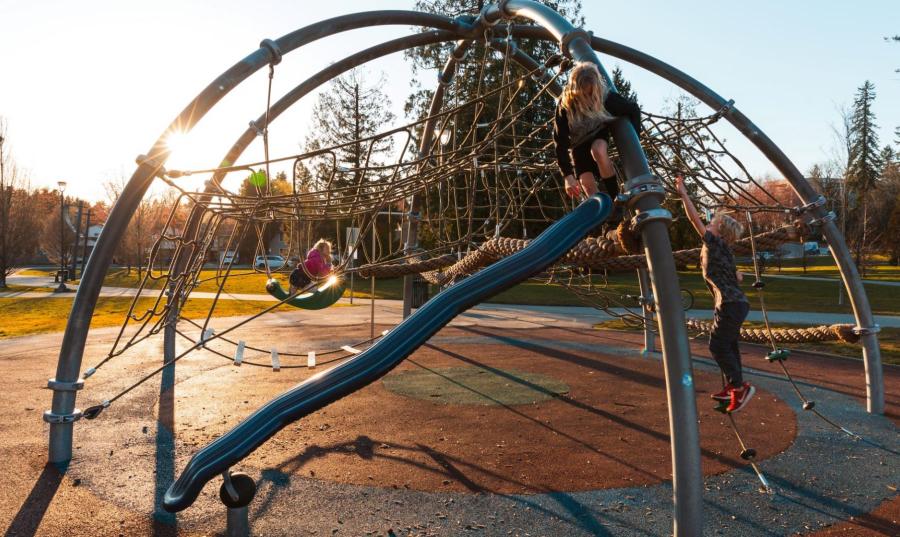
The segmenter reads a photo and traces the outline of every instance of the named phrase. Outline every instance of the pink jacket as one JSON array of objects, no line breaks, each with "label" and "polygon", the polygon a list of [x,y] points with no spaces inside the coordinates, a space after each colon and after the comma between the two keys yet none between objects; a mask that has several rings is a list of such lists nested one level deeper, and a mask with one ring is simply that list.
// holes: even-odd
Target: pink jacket
[{"label": "pink jacket", "polygon": [[308,252],[306,260],[304,262],[304,266],[307,273],[314,277],[323,277],[328,275],[331,271],[331,264],[325,261],[319,251],[314,248]]}]

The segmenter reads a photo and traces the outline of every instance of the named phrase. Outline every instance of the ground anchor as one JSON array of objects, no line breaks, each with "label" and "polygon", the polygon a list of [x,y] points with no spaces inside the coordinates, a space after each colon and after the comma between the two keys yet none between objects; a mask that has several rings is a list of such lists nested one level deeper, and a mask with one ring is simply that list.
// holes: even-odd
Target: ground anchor
[{"label": "ground anchor", "polygon": [[254,480],[248,474],[226,470],[223,474],[223,482],[220,488],[220,499],[227,509],[226,528],[226,537],[250,537],[249,513],[249,505],[255,496],[257,488]]}]

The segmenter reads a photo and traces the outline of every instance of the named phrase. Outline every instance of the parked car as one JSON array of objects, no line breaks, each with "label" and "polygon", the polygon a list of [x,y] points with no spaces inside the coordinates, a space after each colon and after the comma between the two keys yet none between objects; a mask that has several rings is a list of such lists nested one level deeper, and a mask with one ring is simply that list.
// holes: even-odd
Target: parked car
[{"label": "parked car", "polygon": [[285,260],[282,256],[276,255],[268,255],[264,256],[258,256],[255,258],[254,267],[258,269],[264,269],[268,264],[269,270],[275,270],[279,269],[285,265]]},{"label": "parked car", "polygon": [[239,258],[238,253],[234,251],[227,251],[222,254],[221,264],[224,265],[237,264]]}]

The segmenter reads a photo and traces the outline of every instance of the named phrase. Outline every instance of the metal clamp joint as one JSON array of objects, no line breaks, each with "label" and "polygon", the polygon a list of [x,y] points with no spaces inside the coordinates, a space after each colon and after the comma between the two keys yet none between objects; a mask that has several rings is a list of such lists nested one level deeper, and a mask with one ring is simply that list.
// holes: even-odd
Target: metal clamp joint
[{"label": "metal clamp joint", "polygon": [[139,154],[135,159],[136,164],[140,165],[146,165],[156,169],[155,176],[162,178],[167,174],[166,168],[163,165],[161,161],[156,158],[152,158],[148,156],[143,154]]},{"label": "metal clamp joint", "polygon": [[[617,202],[629,205],[635,203],[640,199],[648,195],[655,195],[662,199],[665,197],[665,189],[660,183],[645,182],[641,184],[638,184],[627,191],[618,195],[616,199]],[[652,175],[648,177],[656,177]]]},{"label": "metal clamp joint", "polygon": [[264,133],[263,129],[260,128],[255,119],[248,122],[250,128],[254,131],[257,136],[262,136]]},{"label": "metal clamp joint", "polygon": [[815,226],[823,224],[827,222],[831,222],[836,220],[837,216],[833,211],[829,211],[828,213],[824,215],[820,218],[815,218],[809,221],[809,226]]},{"label": "metal clamp joint", "polygon": [[72,414],[55,414],[50,410],[43,412],[43,421],[52,424],[62,424],[73,423],[81,419],[82,415],[82,410],[75,408]]},{"label": "metal clamp joint", "polygon": [[799,215],[812,209],[818,207],[824,206],[826,202],[826,198],[822,195],[819,195],[815,200],[807,204],[799,206],[793,207],[790,211],[795,215]]},{"label": "metal clamp joint", "polygon": [[271,65],[276,65],[280,63],[282,59],[282,53],[276,42],[270,39],[265,39],[260,42],[260,48],[266,49],[268,51]]},{"label": "metal clamp joint", "polygon": [[444,86],[450,85],[453,81],[455,77],[455,71],[450,71],[446,73],[439,73],[437,77],[438,83],[439,85]]},{"label": "metal clamp joint", "polygon": [[663,208],[656,208],[639,212],[631,219],[631,226],[633,230],[638,231],[648,222],[657,221],[664,221],[668,223],[672,221],[672,214],[667,210]]},{"label": "metal clamp joint", "polygon": [[733,108],[735,103],[734,99],[729,99],[720,109],[716,111],[712,118],[712,122],[716,121],[730,112]]},{"label": "metal clamp joint", "polygon": [[73,382],[66,382],[58,381],[54,378],[49,378],[47,388],[57,391],[77,391],[83,389],[84,385],[84,380],[80,378]]},{"label": "metal clamp joint", "polygon": [[861,336],[877,334],[881,331],[881,327],[877,324],[876,324],[871,327],[865,327],[855,326],[852,330],[854,334]]},{"label": "metal clamp joint", "polygon": [[571,53],[569,49],[572,41],[577,38],[583,38],[589,46],[593,35],[592,32],[587,31],[582,28],[575,28],[562,36],[560,40],[560,47],[563,54],[567,57],[571,57]]}]

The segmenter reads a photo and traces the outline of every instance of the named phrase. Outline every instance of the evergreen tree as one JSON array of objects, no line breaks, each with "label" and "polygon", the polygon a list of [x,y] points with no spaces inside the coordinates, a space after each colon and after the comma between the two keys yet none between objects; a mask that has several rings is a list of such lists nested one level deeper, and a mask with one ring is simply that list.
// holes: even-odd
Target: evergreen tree
[{"label": "evergreen tree", "polygon": [[892,263],[896,264],[900,255],[900,241],[896,241],[896,235],[900,222],[900,161],[897,154],[890,145],[885,145],[880,155],[881,163],[880,177],[877,190],[872,197],[870,208],[872,227],[876,231],[871,240],[877,246],[879,251],[887,253]]},{"label": "evergreen tree", "polygon": [[847,187],[861,201],[863,210],[853,234],[851,242],[855,242],[855,256],[857,265],[862,268],[862,259],[866,247],[869,224],[868,203],[870,195],[876,186],[881,169],[876,120],[872,105],[876,95],[874,85],[868,80],[859,87],[854,101],[850,122],[850,145],[849,164],[846,175]]},{"label": "evergreen tree", "polygon": [[881,151],[878,158],[878,164],[880,165],[879,172],[879,178],[883,179],[888,172],[888,170],[892,165],[896,163],[897,158],[897,154],[889,144],[886,144]]},{"label": "evergreen tree", "polygon": [[[305,141],[305,150],[310,151],[345,144],[335,152],[337,170],[330,188],[351,186],[362,187],[360,183],[365,173],[361,167],[383,164],[393,147],[391,138],[381,139],[373,143],[359,140],[374,135],[388,127],[395,120],[390,108],[390,101],[381,89],[385,82],[383,74],[373,80],[364,69],[357,68],[331,81],[326,89],[320,93],[312,114],[310,132]],[[330,158],[315,159],[310,163],[315,173],[318,188],[327,187],[324,183],[331,176],[333,163]],[[366,174],[366,179],[375,178]]]},{"label": "evergreen tree", "polygon": [[867,80],[863,85],[859,87],[853,105],[850,129],[851,139],[849,165],[847,172],[848,188],[860,194],[870,191],[874,187],[879,175],[880,164],[876,118],[871,106],[876,96],[874,85]]},{"label": "evergreen tree", "polygon": [[637,93],[633,91],[631,83],[625,78],[621,68],[617,65],[612,72],[612,79],[618,93],[623,97],[634,102],[638,103]]}]

